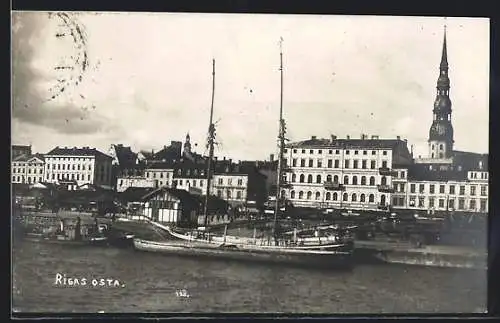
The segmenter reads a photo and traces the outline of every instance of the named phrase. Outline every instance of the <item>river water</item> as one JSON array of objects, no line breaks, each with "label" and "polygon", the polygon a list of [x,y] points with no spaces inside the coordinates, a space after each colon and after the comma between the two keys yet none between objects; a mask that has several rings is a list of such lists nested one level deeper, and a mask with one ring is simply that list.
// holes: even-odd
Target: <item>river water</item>
[{"label": "river water", "polygon": [[[486,312],[486,271],[476,270],[417,267],[398,265],[366,265],[358,266],[349,272],[323,271],[223,261],[200,260],[120,249],[87,247],[73,248],[67,246],[17,242],[13,249],[13,309],[18,312],[73,312],[86,313],[173,312],[194,313],[198,312],[257,313],[424,313]],[[70,278],[78,278],[81,285],[65,286],[56,283],[57,274]],[[110,279],[101,287],[100,279]],[[87,278],[86,285],[82,286],[82,278]],[[96,279],[97,286],[92,286],[92,279]]]}]

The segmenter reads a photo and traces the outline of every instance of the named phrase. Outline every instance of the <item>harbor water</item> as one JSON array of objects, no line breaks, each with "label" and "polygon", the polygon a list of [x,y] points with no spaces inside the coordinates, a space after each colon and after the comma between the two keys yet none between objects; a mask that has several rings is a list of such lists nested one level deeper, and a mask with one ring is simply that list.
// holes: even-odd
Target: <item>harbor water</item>
[{"label": "harbor water", "polygon": [[486,270],[480,270],[392,265],[359,265],[351,271],[326,271],[215,260],[201,260],[121,249],[90,247],[73,248],[62,245],[39,244],[30,242],[15,242],[13,249],[13,310],[17,312],[90,313],[170,312],[193,313],[211,312],[236,313],[447,313],[465,312],[484,313],[486,309]]}]

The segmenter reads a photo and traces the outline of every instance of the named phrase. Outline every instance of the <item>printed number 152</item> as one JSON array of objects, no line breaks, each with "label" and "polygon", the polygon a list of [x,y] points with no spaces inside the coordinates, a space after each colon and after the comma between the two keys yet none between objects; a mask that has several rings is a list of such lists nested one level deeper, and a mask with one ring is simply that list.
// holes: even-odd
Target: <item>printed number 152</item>
[{"label": "printed number 152", "polygon": [[190,297],[190,296],[187,291],[186,289],[180,289],[176,290],[176,296],[179,297],[188,297],[186,298]]}]

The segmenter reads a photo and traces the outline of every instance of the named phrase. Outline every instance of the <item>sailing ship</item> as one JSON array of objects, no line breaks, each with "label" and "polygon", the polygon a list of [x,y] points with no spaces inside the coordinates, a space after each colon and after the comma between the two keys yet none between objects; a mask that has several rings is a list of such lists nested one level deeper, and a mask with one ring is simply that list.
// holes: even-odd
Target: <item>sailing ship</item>
[{"label": "sailing ship", "polygon": [[255,228],[253,237],[231,236],[227,234],[227,224],[223,235],[210,231],[208,220],[208,198],[210,194],[210,183],[211,177],[215,128],[213,121],[213,112],[215,81],[215,59],[213,63],[212,80],[212,102],[210,115],[208,143],[209,153],[207,165],[207,190],[204,208],[205,226],[186,233],[175,230],[169,226],[148,220],[151,224],[169,233],[173,240],[169,241],[151,241],[135,238],[134,245],[137,250],[161,252],[171,254],[194,256],[206,256],[210,258],[218,258],[298,264],[311,266],[344,267],[350,267],[354,245],[351,236],[346,232],[330,226],[327,231],[318,228],[308,231],[295,229],[291,232],[285,232],[280,228],[278,219],[283,211],[284,198],[281,194],[281,188],[286,186],[283,174],[283,167],[285,139],[285,121],[283,117],[283,54],[280,39],[280,66],[281,86],[278,145],[279,151],[277,170],[276,197],[272,235],[261,234],[258,238]]}]

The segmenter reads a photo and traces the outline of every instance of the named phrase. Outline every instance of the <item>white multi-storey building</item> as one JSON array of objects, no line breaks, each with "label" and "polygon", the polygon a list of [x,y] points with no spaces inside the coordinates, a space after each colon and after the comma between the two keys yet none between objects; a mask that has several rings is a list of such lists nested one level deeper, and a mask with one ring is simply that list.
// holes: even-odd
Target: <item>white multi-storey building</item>
[{"label": "white multi-storey building", "polygon": [[112,173],[112,157],[109,156],[93,148],[86,147],[80,148],[56,147],[45,155],[45,182],[58,183],[72,181],[78,186],[86,184],[91,184],[106,187],[111,187]]},{"label": "white multi-storey building", "polygon": [[322,208],[375,209],[386,208],[390,203],[393,190],[392,182],[393,170],[393,165],[410,165],[412,159],[407,147],[406,141],[399,139],[379,139],[377,135],[370,138],[363,134],[360,139],[338,139],[334,136],[329,139],[318,139],[314,136],[309,140],[288,144],[285,150],[285,172],[284,176],[285,184],[281,194],[297,207]]},{"label": "white multi-storey building", "polygon": [[45,164],[43,155],[35,154],[37,155],[20,155],[14,158],[11,163],[11,183],[32,184],[42,182],[44,178],[44,164]]}]

